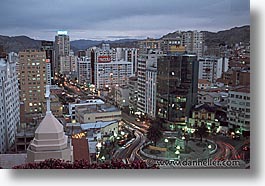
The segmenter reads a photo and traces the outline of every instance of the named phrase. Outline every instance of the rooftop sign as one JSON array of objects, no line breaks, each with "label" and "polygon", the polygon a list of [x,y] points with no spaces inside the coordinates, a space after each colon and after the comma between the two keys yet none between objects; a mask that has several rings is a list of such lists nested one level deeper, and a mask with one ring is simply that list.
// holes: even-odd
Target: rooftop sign
[{"label": "rooftop sign", "polygon": [[60,35],[67,35],[69,33],[66,31],[57,31],[57,34]]}]

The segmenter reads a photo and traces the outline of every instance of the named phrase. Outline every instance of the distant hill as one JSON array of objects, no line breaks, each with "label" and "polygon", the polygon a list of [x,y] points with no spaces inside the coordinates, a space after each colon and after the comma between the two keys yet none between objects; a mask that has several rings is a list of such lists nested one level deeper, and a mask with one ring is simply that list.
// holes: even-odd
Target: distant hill
[{"label": "distant hill", "polygon": [[248,24],[247,26],[237,27],[235,27],[229,30],[220,31],[216,33],[212,32],[204,31],[205,35],[205,43],[208,47],[212,47],[217,46],[221,44],[231,45],[237,43],[243,42],[244,43],[249,43],[250,41],[250,27]]},{"label": "distant hill", "polygon": [[87,40],[81,39],[83,40],[75,40],[70,42],[70,46],[74,48],[71,48],[74,50],[72,51],[80,50],[84,50],[90,47],[95,46],[103,42],[99,41],[91,40]]},{"label": "distant hill", "polygon": [[39,40],[35,40],[30,38],[26,36],[16,36],[12,37],[6,36],[1,36],[0,34],[0,45],[3,45],[5,51],[10,52],[12,51],[15,52],[21,51],[28,48],[35,49],[40,48],[41,46],[41,41]]},{"label": "distant hill", "polygon": [[[217,46],[221,44],[225,44],[229,45],[241,42],[246,42],[244,43],[250,42],[250,25],[246,25],[248,26],[236,27],[226,30],[220,31],[216,33],[214,32],[203,31],[205,34],[205,44],[209,47],[213,47]],[[35,40],[30,38],[26,36],[16,36],[12,37],[6,36],[0,36],[0,45],[3,45],[5,50],[9,52],[13,51],[16,52],[29,48],[41,48],[41,40]],[[101,46],[102,43],[109,43],[111,47],[138,47],[138,41],[141,40],[133,39],[123,39],[112,41],[106,41],[86,40],[75,40],[70,42],[71,46],[71,49],[75,52],[79,50],[84,50],[90,47],[95,46]],[[168,37],[176,37],[178,34],[178,32],[174,32],[172,33],[168,33],[161,38]]]},{"label": "distant hill", "polygon": [[[70,43],[71,47],[73,47],[78,50],[84,50],[90,47],[95,46],[100,46],[104,43],[106,43],[110,44],[110,46],[115,48],[116,47],[136,47],[138,39],[121,39],[119,40],[112,41],[108,40],[97,41],[95,40],[79,40],[71,41]],[[73,50],[75,51],[74,48]]]}]

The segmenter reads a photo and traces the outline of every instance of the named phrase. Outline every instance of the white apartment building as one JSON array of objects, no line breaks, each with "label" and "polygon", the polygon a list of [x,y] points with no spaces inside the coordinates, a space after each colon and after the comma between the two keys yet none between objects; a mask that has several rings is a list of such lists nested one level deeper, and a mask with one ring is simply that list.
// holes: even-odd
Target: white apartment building
[{"label": "white apartment building", "polygon": [[154,118],[156,117],[156,88],[157,72],[157,68],[155,67],[148,67],[146,71],[146,113],[150,116]]},{"label": "white apartment building", "polygon": [[157,71],[156,73],[157,65],[157,59],[158,57],[163,55],[162,51],[150,51],[150,53],[148,54],[144,54],[140,57],[138,59],[138,68],[137,72],[139,73],[137,74],[138,80],[137,78],[138,85],[138,94],[137,111],[142,113],[143,114],[144,113],[150,116],[155,116],[156,104],[156,77]]},{"label": "white apartment building", "polygon": [[15,142],[15,137],[17,129],[20,124],[20,105],[19,96],[18,81],[16,71],[16,62],[18,61],[18,57],[16,53],[11,53],[8,55],[8,59],[0,59],[0,154],[6,152],[11,149]]},{"label": "white apartment building", "polygon": [[132,62],[133,65],[132,70],[132,74],[134,74],[135,75],[137,71],[137,65],[138,53],[138,49],[134,48],[125,48],[123,49],[124,55],[124,60],[130,62]]},{"label": "white apartment building", "polygon": [[117,58],[117,51],[115,49],[111,49],[108,47],[104,47],[103,45],[102,49],[100,48],[95,48],[95,62],[101,63],[102,62],[106,62],[119,60]]},{"label": "white apartment building", "polygon": [[79,84],[90,83],[91,81],[92,76],[91,71],[91,63],[90,58],[86,57],[81,57],[83,58],[78,58],[77,61],[77,76],[78,82]]},{"label": "white apartment building", "polygon": [[229,91],[229,96],[227,112],[228,118],[229,128],[232,128],[239,131],[241,134],[245,132],[249,132],[250,130],[250,87],[246,87],[240,86],[239,87],[235,87],[234,89]]},{"label": "white apartment building", "polygon": [[228,58],[221,58],[209,57],[205,57],[203,58],[199,58],[199,68],[198,79],[208,80],[209,81],[213,84],[216,83],[217,78],[221,78],[222,74],[228,70]]},{"label": "white apartment building", "polygon": [[107,88],[115,86],[125,85],[128,84],[129,77],[132,76],[132,63],[127,61],[122,60],[118,61],[112,61],[110,58],[106,57],[105,59],[101,58],[102,61],[98,61],[95,65],[95,75],[96,88],[100,90],[101,89]]}]

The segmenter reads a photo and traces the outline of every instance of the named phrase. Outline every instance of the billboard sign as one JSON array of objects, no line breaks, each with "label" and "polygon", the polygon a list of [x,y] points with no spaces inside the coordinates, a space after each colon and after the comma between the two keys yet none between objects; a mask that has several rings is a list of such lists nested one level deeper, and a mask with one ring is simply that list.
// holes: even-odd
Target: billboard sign
[{"label": "billboard sign", "polygon": [[111,56],[107,55],[109,56],[99,56],[98,59],[98,63],[107,63],[111,62]]}]

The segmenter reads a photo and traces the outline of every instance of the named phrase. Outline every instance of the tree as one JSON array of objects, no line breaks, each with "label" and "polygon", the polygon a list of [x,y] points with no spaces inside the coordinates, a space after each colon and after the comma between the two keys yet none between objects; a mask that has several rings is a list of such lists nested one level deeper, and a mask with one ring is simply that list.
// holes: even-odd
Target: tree
[{"label": "tree", "polygon": [[215,123],[212,123],[211,128],[211,133],[214,134],[216,133],[217,127]]},{"label": "tree", "polygon": [[200,124],[202,125],[198,127],[196,131],[196,135],[200,137],[200,141],[202,142],[202,138],[207,136],[208,134],[208,129],[204,123],[202,124]]},{"label": "tree", "polygon": [[162,135],[161,126],[161,122],[158,120],[153,120],[152,122],[151,120],[151,125],[149,129],[148,128],[147,137],[148,139],[154,142],[155,147],[158,140],[159,141],[163,134]]}]

